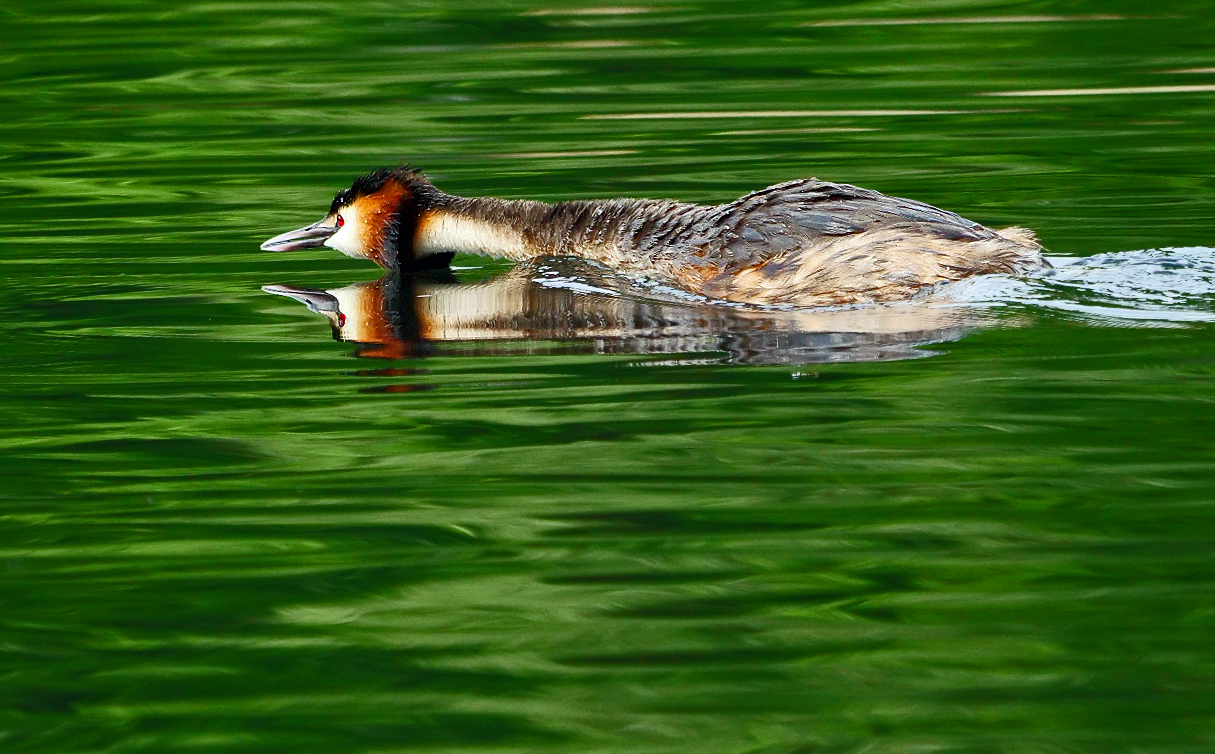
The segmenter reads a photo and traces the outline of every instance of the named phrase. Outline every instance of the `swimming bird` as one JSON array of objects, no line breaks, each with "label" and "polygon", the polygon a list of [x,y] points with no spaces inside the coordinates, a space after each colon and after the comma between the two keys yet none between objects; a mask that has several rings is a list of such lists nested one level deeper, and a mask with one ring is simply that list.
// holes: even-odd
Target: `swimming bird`
[{"label": "swimming bird", "polygon": [[708,206],[670,200],[622,199],[546,202],[464,197],[444,193],[415,168],[382,168],[355,180],[351,187],[337,194],[324,218],[314,224],[273,237],[262,244],[263,250],[284,251],[329,246],[351,257],[368,259],[395,273],[447,266],[455,253],[479,254],[521,261],[546,256],[577,256],[622,272],[663,281],[712,299],[746,304],[816,306],[905,300],[929,286],[987,273],[1023,274],[1049,266],[1032,231],[1017,227],[993,230],[931,205],[841,183],[802,178],[774,185],[724,204]]}]

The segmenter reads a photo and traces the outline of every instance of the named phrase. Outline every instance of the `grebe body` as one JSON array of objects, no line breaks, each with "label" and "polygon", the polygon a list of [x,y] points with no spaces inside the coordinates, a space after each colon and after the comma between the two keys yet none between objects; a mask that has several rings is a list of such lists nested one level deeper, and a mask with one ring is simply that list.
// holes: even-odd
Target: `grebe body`
[{"label": "grebe body", "polygon": [[987,273],[1021,274],[1048,266],[1033,233],[1020,227],[995,231],[933,206],[845,184],[803,179],[774,185],[725,204],[710,206],[664,200],[626,199],[550,202],[460,197],[444,193],[413,168],[382,169],[362,177],[336,196],[326,216],[315,224],[271,238],[260,248],[279,251],[328,246],[356,258],[368,258],[391,272],[446,266],[455,253],[481,254],[521,261],[546,256],[571,256],[590,260],[618,270],[663,280],[711,299],[750,304],[816,306],[905,300],[927,286]]}]

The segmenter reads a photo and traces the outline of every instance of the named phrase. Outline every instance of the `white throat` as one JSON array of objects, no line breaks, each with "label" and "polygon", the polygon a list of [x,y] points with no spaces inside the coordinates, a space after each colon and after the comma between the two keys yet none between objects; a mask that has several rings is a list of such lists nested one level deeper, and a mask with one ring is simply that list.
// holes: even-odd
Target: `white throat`
[{"label": "white throat", "polygon": [[414,240],[415,256],[419,257],[434,253],[451,252],[486,255],[519,260],[527,259],[535,255],[520,229],[510,225],[483,220],[440,209],[432,211],[420,220]]}]

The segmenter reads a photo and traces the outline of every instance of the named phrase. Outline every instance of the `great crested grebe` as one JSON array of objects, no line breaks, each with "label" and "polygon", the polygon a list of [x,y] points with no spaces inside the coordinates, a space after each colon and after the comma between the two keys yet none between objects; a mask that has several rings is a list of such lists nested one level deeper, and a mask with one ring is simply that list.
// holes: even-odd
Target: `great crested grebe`
[{"label": "great crested grebe", "polygon": [[396,272],[446,266],[455,253],[481,254],[520,261],[545,256],[582,257],[621,271],[663,280],[712,299],[751,304],[812,306],[894,301],[909,298],[924,287],[986,273],[1024,273],[1049,266],[1033,233],[1023,228],[990,229],[933,206],[845,184],[802,179],[774,185],[725,204],[706,206],[667,200],[625,199],[546,202],[459,197],[442,192],[414,168],[384,168],[362,177],[335,197],[326,216],[315,224],[270,238],[260,246],[263,250],[282,251],[329,246],[351,257],[368,259]]}]

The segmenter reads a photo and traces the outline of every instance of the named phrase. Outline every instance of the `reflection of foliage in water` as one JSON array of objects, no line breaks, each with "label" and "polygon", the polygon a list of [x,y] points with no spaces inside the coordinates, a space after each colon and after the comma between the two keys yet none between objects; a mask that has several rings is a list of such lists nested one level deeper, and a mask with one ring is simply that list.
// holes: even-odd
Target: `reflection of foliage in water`
[{"label": "reflection of foliage in water", "polygon": [[[373,370],[321,336],[296,304],[257,291],[267,279],[334,288],[374,273],[334,254],[263,255],[256,242],[308,215],[351,177],[383,163],[415,161],[461,194],[527,197],[659,196],[714,203],[795,175],[843,180],[948,207],[989,225],[1027,224],[1063,257],[1211,243],[1212,98],[1200,92],[987,97],[987,92],[1211,83],[1210,6],[1179,2],[1153,17],[1128,1],[1071,3],[1068,19],[989,19],[1057,13],[958,0],[921,11],[902,3],[743,6],[722,1],[639,5],[632,13],[568,14],[551,2],[109,6],[73,1],[6,7],[4,201],[7,334],[0,370],[4,666],[0,734],[11,751],[484,751],[1199,751],[1212,749],[1211,557],[1212,326],[1131,331],[1053,313],[1057,302],[1177,315],[1212,311],[1207,296],[1152,276],[1090,289],[1063,274],[1008,291],[1025,327],[980,329],[927,360],[795,367],[709,363],[659,370],[666,355],[563,353],[560,341],[522,341],[511,352],[466,358],[458,350]],[[731,117],[602,119],[694,111]],[[969,23],[866,24],[929,17]],[[1080,277],[1115,273],[1098,262]]]}]

